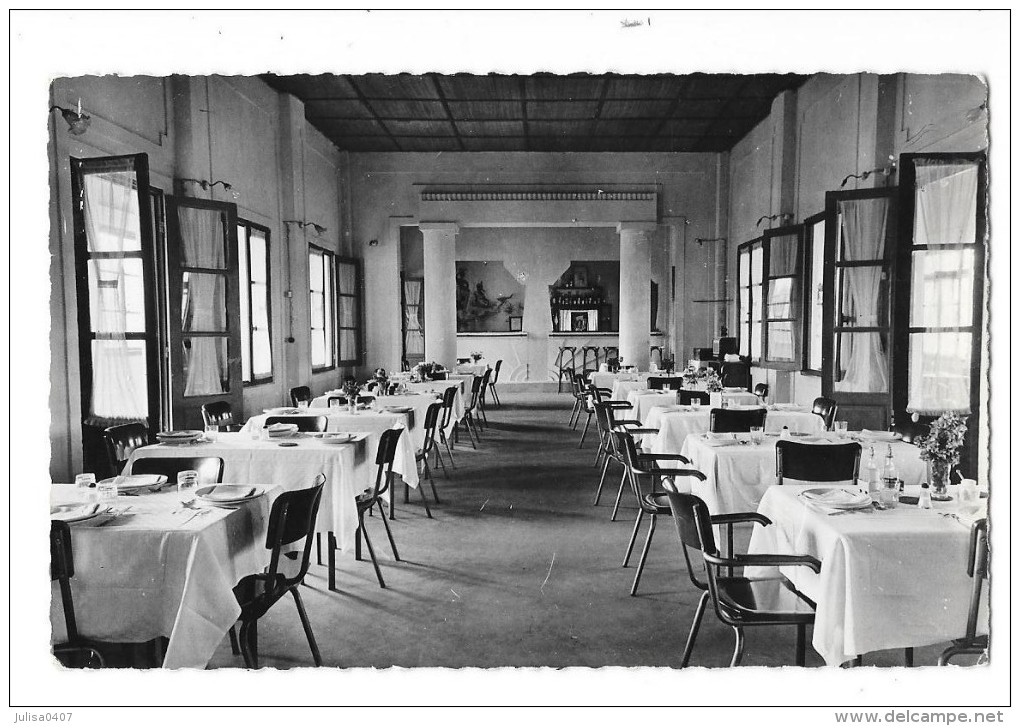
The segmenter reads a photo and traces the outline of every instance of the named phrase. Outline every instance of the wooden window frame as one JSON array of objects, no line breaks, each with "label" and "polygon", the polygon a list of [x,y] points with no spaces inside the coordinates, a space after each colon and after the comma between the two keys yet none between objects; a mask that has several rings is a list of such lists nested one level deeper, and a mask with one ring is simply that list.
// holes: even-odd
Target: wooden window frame
[{"label": "wooden window frame", "polygon": [[[799,370],[801,366],[801,326],[804,314],[802,293],[799,300],[792,300],[790,306],[792,316],[783,318],[770,318],[768,314],[768,298],[773,280],[784,279],[791,279],[791,298],[802,291],[804,272],[804,244],[803,225],[797,224],[766,230],[762,237],[763,254],[762,267],[762,357],[758,363],[758,367],[780,370]],[[775,237],[796,236],[797,246],[794,265],[794,274],[772,276],[771,271],[771,240]],[[793,339],[793,351],[790,360],[771,360],[769,350],[769,324],[790,322]]]},{"label": "wooden window frame", "polygon": [[[338,318],[334,323],[334,327],[336,338],[337,364],[341,366],[357,366],[362,364],[364,355],[364,328],[363,323],[364,317],[364,296],[362,264],[359,258],[335,256],[335,264],[338,268],[342,264],[350,265],[354,267],[355,289],[353,293],[340,292],[338,287],[334,286],[334,294],[336,298],[345,297],[354,298],[357,312],[357,318],[354,326],[340,326]],[[356,354],[353,359],[340,359],[339,350],[339,334],[340,330],[354,330]],[[339,281],[339,275],[334,273],[335,283]]]},{"label": "wooden window frame", "polygon": [[[246,330],[242,330],[242,344],[248,351],[249,359],[252,363],[252,377],[246,380],[242,373],[242,384],[246,387],[273,383],[274,374],[272,320],[271,267],[270,261],[271,235],[269,228],[239,217],[237,221],[237,227],[245,229],[243,257],[239,255],[239,274],[243,272],[244,276],[241,285],[248,300],[248,325]],[[265,240],[265,272],[267,327],[270,349],[270,370],[268,375],[255,375],[254,370],[254,336],[255,328],[252,313],[252,288],[250,236],[253,229],[263,233]]]},{"label": "wooden window frame", "polygon": [[[800,372],[804,375],[821,377],[824,366],[824,360],[818,369],[811,368],[810,361],[811,319],[809,312],[814,307],[811,301],[815,282],[811,275],[813,264],[811,253],[814,241],[813,234],[814,227],[820,222],[826,222],[827,218],[826,212],[822,211],[803,220],[802,257],[802,306],[801,367]],[[819,313],[821,320],[823,332],[818,342],[819,347],[823,347],[824,335],[824,293],[823,295],[823,306]],[[825,242],[823,236],[822,244],[823,280],[817,281],[824,286]]]},{"label": "wooden window frame", "polygon": [[[319,255],[323,260],[322,264],[324,272],[330,276],[329,295],[325,290],[321,293],[324,299],[324,323],[329,325],[331,333],[329,343],[326,347],[329,358],[328,364],[316,366],[311,360],[311,332],[316,329],[311,327],[311,302],[309,309],[309,321],[310,325],[309,350],[312,374],[331,371],[337,368],[336,307],[334,297],[336,293],[336,271],[335,264],[336,254],[332,251],[309,243],[308,256]],[[318,292],[311,289],[309,280],[309,303],[312,295]]]},{"label": "wooden window frame", "polygon": [[[765,289],[765,277],[766,251],[764,247],[764,237],[759,237],[739,245],[737,251],[737,295],[736,306],[737,310],[738,350],[740,349],[739,342],[742,336],[746,334],[748,340],[747,357],[753,365],[760,365],[764,359],[765,351],[765,341],[763,336],[761,340],[761,358],[755,359],[751,345],[752,337],[751,335],[754,323],[753,314],[746,323],[742,318],[741,298],[740,293],[742,287],[740,281],[740,272],[741,258],[746,256],[748,267],[748,300],[753,309],[753,296],[750,292],[756,285],[753,280],[753,276],[750,267],[753,252],[756,247],[762,247],[762,269],[761,282],[757,284],[762,289],[761,302],[762,300],[760,325],[764,325]],[[764,327],[761,332],[764,337]]]}]

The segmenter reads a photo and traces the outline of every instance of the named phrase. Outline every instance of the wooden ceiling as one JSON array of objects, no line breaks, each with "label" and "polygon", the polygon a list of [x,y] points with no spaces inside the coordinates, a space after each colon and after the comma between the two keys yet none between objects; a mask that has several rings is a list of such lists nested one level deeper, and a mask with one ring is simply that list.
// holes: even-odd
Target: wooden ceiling
[{"label": "wooden ceiling", "polygon": [[344,151],[417,151],[726,152],[769,113],[773,99],[782,91],[796,88],[808,77],[794,74],[588,75],[496,75],[384,74],[262,76],[275,89],[293,94],[304,102],[306,119]]}]

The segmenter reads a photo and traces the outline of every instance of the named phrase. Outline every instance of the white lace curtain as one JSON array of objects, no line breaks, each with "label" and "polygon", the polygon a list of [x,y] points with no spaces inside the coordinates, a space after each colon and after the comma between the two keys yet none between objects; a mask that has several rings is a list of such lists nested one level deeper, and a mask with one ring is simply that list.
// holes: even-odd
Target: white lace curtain
[{"label": "white lace curtain", "polygon": [[[858,392],[882,392],[888,390],[888,359],[882,343],[881,334],[876,332],[841,334],[839,367],[845,371],[843,378],[833,384],[836,390]],[[845,261],[851,262],[875,260],[884,257],[889,200],[885,198],[840,201]],[[882,266],[844,267],[845,281],[844,314],[853,315],[855,327],[873,327],[878,325],[878,311]]]},{"label": "white lace curtain", "polygon": [[[92,345],[92,388],[91,415],[104,418],[131,419],[144,418],[147,414],[147,396],[145,376],[145,344],[140,341],[128,341],[124,334],[129,331],[128,266],[134,263],[140,273],[137,260],[114,256],[90,261],[90,313],[93,331],[100,334]],[[88,252],[120,253],[139,248],[138,227],[138,201],[132,186],[133,172],[108,173],[84,176],[83,193],[83,209]]]},{"label": "white lace curtain", "polygon": [[[182,262],[185,266],[221,269],[225,268],[225,248],[221,214],[214,210],[179,207],[178,212],[182,250]],[[223,330],[224,301],[224,276],[220,274],[190,272],[188,276],[188,292],[185,304],[182,308],[182,324],[185,335],[191,331],[213,332]],[[221,372],[226,368],[224,339],[220,337],[190,337],[190,352],[186,352],[187,368],[184,396],[197,396],[218,394],[224,392]]]},{"label": "white lace curtain", "polygon": [[422,282],[418,280],[411,281],[404,281],[404,295],[405,299],[404,312],[406,333],[405,338],[405,355],[411,356],[424,354],[424,337],[419,318]]},{"label": "white lace curtain", "polygon": [[[928,250],[915,252],[913,256],[911,325],[917,327],[963,327],[972,325],[972,305],[977,207],[978,168],[974,162],[920,161],[916,162],[915,218],[914,245],[928,245]],[[944,411],[970,412],[970,404],[972,332],[925,332],[911,335],[908,411],[925,415],[937,415]],[[971,245],[952,249],[939,249],[948,245]]]}]

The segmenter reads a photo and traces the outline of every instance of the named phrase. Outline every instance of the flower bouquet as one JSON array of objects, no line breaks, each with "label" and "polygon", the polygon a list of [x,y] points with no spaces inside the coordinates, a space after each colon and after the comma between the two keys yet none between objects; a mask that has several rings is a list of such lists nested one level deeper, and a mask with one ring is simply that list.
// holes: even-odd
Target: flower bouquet
[{"label": "flower bouquet", "polygon": [[421,382],[435,380],[438,375],[445,372],[445,368],[440,364],[436,362],[423,362],[416,365],[412,370],[412,378],[417,382]]},{"label": "flower bouquet", "polygon": [[723,390],[722,382],[717,372],[713,369],[709,369],[705,375],[706,389],[709,393],[719,392]]},{"label": "flower bouquet", "polygon": [[470,354],[473,361],[476,363],[482,359],[483,355],[480,351],[475,351]]},{"label": "flower bouquet", "polygon": [[929,475],[932,500],[945,501],[951,498],[948,493],[949,476],[951,469],[959,463],[960,454],[967,428],[965,419],[957,414],[946,411],[930,425],[928,434],[914,441],[920,450],[920,457],[929,462]]}]

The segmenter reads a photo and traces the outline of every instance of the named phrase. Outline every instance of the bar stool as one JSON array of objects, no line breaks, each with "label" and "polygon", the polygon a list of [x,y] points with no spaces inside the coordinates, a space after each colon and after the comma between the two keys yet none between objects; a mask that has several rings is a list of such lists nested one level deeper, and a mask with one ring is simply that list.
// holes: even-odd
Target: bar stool
[{"label": "bar stool", "polygon": [[599,366],[600,347],[596,345],[587,345],[582,347],[582,369],[587,370],[589,369],[588,362],[589,354],[591,354],[593,358],[593,364],[592,369],[597,371]]},{"label": "bar stool", "polygon": [[[560,393],[563,379],[566,377],[569,383],[574,372],[576,361],[576,347],[572,346],[564,346],[560,345],[559,352],[555,364],[558,370],[558,377],[557,392]],[[566,357],[569,352],[569,363],[566,362]]]}]

